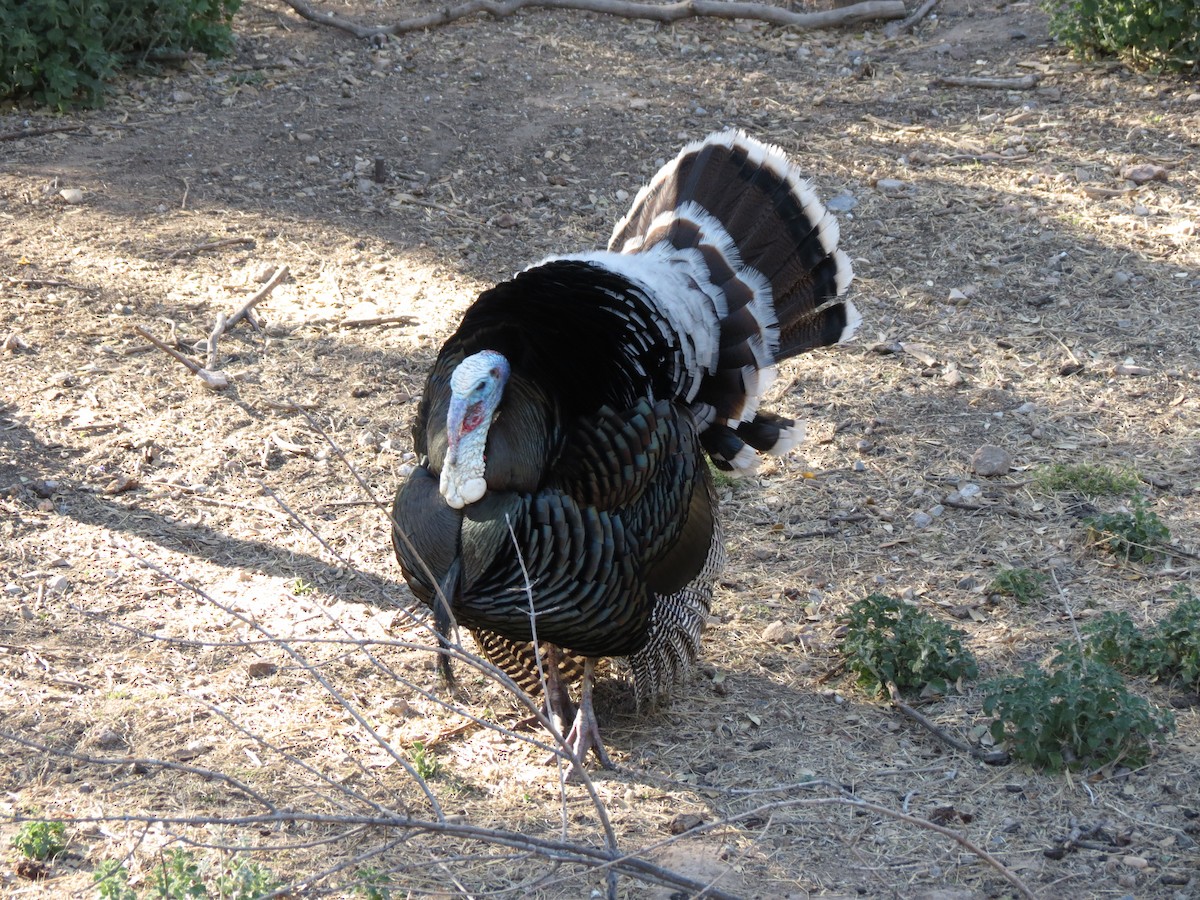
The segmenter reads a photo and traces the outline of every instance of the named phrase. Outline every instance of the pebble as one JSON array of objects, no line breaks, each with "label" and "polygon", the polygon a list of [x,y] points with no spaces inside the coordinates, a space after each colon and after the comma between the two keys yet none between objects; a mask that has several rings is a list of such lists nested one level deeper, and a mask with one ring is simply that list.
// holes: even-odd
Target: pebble
[{"label": "pebble", "polygon": [[279,668],[275,664],[267,661],[257,661],[250,663],[247,667],[247,674],[252,678],[260,678],[269,676],[275,674]]},{"label": "pebble", "polygon": [[887,178],[876,180],[875,188],[887,196],[899,196],[907,192],[911,189],[909,184],[903,180]]},{"label": "pebble", "polygon": [[922,529],[927,528],[933,523],[933,518],[930,514],[923,511],[917,511],[912,517],[913,524],[917,527]]},{"label": "pebble", "polygon": [[63,575],[59,575],[52,578],[48,579],[45,585],[46,589],[50,592],[60,594],[65,592],[70,586],[69,580]]},{"label": "pebble", "polygon": [[763,631],[761,635],[762,640],[768,643],[781,644],[793,643],[795,639],[795,631],[781,620],[777,620],[770,623]]},{"label": "pebble", "polygon": [[18,595],[22,594],[24,589],[18,584],[11,582],[5,585],[4,590],[5,593],[11,595]]},{"label": "pebble", "polygon": [[976,450],[971,459],[972,470],[977,474],[984,477],[989,477],[1007,474],[1010,470],[1012,465],[1012,456],[1006,449],[993,445],[983,445]]},{"label": "pebble", "polygon": [[858,205],[858,201],[853,195],[848,192],[844,192],[833,197],[826,201],[825,205],[828,210],[835,212],[848,212],[853,209]]},{"label": "pebble", "polygon": [[106,728],[100,732],[96,740],[97,746],[104,748],[119,748],[127,746],[125,741],[121,734],[110,728]]},{"label": "pebble", "polygon": [[70,188],[59,191],[59,194],[65,202],[72,205],[81,203],[84,198],[83,192],[79,189]]}]

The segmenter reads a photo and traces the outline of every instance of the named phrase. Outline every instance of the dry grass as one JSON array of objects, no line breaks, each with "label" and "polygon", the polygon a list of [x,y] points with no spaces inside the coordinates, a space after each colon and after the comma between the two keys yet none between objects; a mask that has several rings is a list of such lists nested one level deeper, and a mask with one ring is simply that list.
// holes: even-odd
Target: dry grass
[{"label": "dry grass", "polygon": [[[4,730],[24,740],[95,758],[175,762],[91,764],[8,741],[0,749],[5,814],[85,818],[44,883],[17,876],[8,850],[0,893],[91,897],[90,872],[102,858],[125,858],[143,888],[161,850],[184,840],[217,865],[218,847],[259,846],[255,857],[304,892],[348,894],[363,866],[392,872],[404,894],[559,897],[605,888],[592,867],[548,862],[546,847],[505,847],[462,838],[467,826],[603,847],[598,806],[580,785],[562,785],[544,749],[474,723],[447,705],[391,558],[384,517],[303,414],[281,406],[307,403],[374,495],[386,500],[408,463],[408,428],[426,366],[471,296],[541,255],[599,245],[631,194],[684,141],[729,123],[783,144],[812,172],[822,194],[858,202],[841,217],[867,327],[858,343],[786,366],[776,406],[809,417],[810,440],[798,454],[722,488],[730,558],[702,668],[668,708],[638,717],[614,708],[605,735],[623,771],[595,774],[595,790],[622,850],[738,896],[1007,896],[1015,889],[973,852],[933,831],[873,811],[801,802],[850,796],[950,828],[995,856],[1039,896],[1172,898],[1196,895],[1200,720],[1196,698],[1157,684],[1134,685],[1160,705],[1177,705],[1178,733],[1143,768],[1078,776],[983,767],[855,691],[838,667],[838,616],[852,600],[876,591],[901,594],[965,629],[987,677],[1045,657],[1072,623],[1112,608],[1154,619],[1180,584],[1195,590],[1195,559],[1184,552],[1145,566],[1089,551],[1079,517],[1121,501],[1039,492],[1036,466],[1086,460],[1137,471],[1142,492],[1184,551],[1196,552],[1200,434],[1200,98],[1194,84],[1077,64],[1044,43],[1044,23],[1026,3],[997,9],[948,0],[917,36],[888,42],[872,31],[805,35],[707,21],[672,27],[533,12],[501,23],[476,21],[372,49],[251,3],[235,61],[137,80],[109,105],[70,119],[88,127],[0,146],[0,335],[17,334],[30,348],[0,353],[0,714]],[[131,333],[133,325],[202,341],[220,310],[231,311],[258,288],[257,276],[285,262],[293,277],[261,304],[263,334],[240,327],[222,343],[234,389],[213,394]],[[493,680],[463,667],[456,708],[491,723],[513,726],[522,713]],[[988,595],[999,567],[1052,571],[1061,590],[1028,605]],[[431,817],[428,797],[402,764],[427,744],[440,772],[428,780],[449,825],[413,835],[389,816]],[[985,723],[974,688],[921,708],[943,728],[975,738]],[[1045,75],[1036,91],[1009,93],[930,86],[933,74]],[[231,783],[178,765],[237,778],[292,820],[256,824],[162,824],[170,818],[226,819],[265,811]],[[980,445],[1010,450],[1015,466],[1007,477],[976,478],[969,461]],[[368,313],[414,315],[417,327],[338,328],[344,318]],[[1160,164],[1169,178],[1126,193],[1121,165]],[[170,259],[175,250],[230,237],[254,242]],[[376,157],[384,157],[391,181],[360,188]],[[669,895],[624,875],[622,897]],[[85,190],[85,203],[67,207],[55,193],[64,186]],[[764,641],[764,628],[782,620],[795,639]],[[946,503],[967,482],[983,488],[970,503]],[[0,133],[40,116],[0,113]],[[1102,849],[1053,849],[1074,836]]]}]

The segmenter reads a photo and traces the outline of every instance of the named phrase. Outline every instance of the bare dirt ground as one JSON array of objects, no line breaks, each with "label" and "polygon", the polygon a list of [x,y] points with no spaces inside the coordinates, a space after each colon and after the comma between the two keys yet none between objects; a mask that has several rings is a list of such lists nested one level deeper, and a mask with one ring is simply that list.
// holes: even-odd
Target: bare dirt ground
[{"label": "bare dirt ground", "polygon": [[[390,873],[393,895],[582,897],[605,886],[602,874],[520,848],[402,830],[387,817],[435,818],[430,801],[403,767],[427,745],[424,772],[448,823],[601,848],[600,812],[580,785],[562,787],[545,751],[447,709],[429,655],[396,644],[428,638],[412,617],[375,498],[389,498],[411,458],[408,431],[426,365],[477,291],[546,254],[601,246],[632,193],[685,142],[730,124],[785,146],[838,206],[866,326],[858,342],[787,365],[775,407],[810,419],[803,450],[722,491],[730,555],[701,669],[667,710],[605,717],[606,735],[621,772],[594,774],[619,849],[738,896],[1011,897],[1015,888],[974,852],[915,824],[844,807],[795,804],[846,792],[953,830],[1001,861],[1040,897],[1200,897],[1200,705],[1176,687],[1134,681],[1135,691],[1176,712],[1178,732],[1141,767],[1067,776],[976,763],[857,690],[838,666],[838,615],[875,590],[903,596],[964,629],[987,677],[1043,659],[1087,617],[1122,608],[1150,622],[1197,573],[1186,553],[1125,565],[1086,546],[1087,498],[1037,492],[1029,477],[1041,464],[1084,461],[1131,468],[1179,547],[1195,553],[1200,505],[1200,85],[1073,61],[1048,41],[1044,16],[1030,3],[948,1],[914,35],[886,40],[881,25],[815,34],[709,20],[662,26],[582,14],[527,12],[503,21],[473,20],[373,47],[256,0],[237,16],[237,56],[121,83],[105,109],[68,116],[0,111],[0,133],[76,124],[80,129],[0,142],[0,708],[2,811],[74,819],[68,851],[39,882],[23,876],[5,824],[0,894],[92,897],[91,872],[103,858],[123,859],[144,892],[165,849],[189,840],[208,872],[239,846],[303,895],[365,895],[363,869]],[[291,274],[258,305],[262,331],[240,324],[218,346],[231,387],[213,392],[133,331],[138,326],[188,352],[282,264]],[[512,727],[521,714],[497,685],[461,666],[464,711]],[[949,732],[976,738],[986,723],[976,685],[922,709]],[[995,570],[1015,565],[1053,574],[1057,589],[1030,605],[987,594]],[[1026,91],[941,86],[937,75],[1043,76]],[[980,479],[969,459],[985,443],[1013,454],[1009,475]],[[1162,166],[1166,177],[1135,188],[1119,172],[1131,163]],[[622,876],[621,897],[667,896],[673,890]],[[337,7],[374,20],[433,8]],[[946,497],[968,482],[983,489],[972,503],[948,505]],[[292,821],[203,822],[275,812]],[[1052,852],[1081,833],[1094,845]]]}]

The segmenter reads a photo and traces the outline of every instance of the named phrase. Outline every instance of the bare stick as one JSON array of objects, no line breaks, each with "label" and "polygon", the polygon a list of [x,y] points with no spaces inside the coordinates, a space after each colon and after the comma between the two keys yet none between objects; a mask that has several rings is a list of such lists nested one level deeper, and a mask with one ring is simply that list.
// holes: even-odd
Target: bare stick
[{"label": "bare stick", "polygon": [[889,23],[884,30],[884,36],[889,39],[913,31],[918,24],[937,6],[939,0],[927,0],[914,12],[900,22]]},{"label": "bare stick", "polygon": [[200,244],[190,248],[180,248],[167,254],[164,259],[169,260],[179,256],[194,255],[203,252],[231,246],[244,245],[254,245],[254,240],[250,238],[228,238]]},{"label": "bare stick", "polygon": [[417,319],[411,316],[398,314],[393,315],[369,317],[352,319],[346,319],[338,323],[338,327],[346,328],[367,327],[390,324],[412,325],[417,323]]},{"label": "bare stick", "polygon": [[15,276],[6,276],[7,280],[10,284],[17,285],[22,285],[26,287],[64,287],[83,292],[89,291],[89,289],[64,280],[33,278],[23,278]]},{"label": "bare stick", "polygon": [[932,84],[937,85],[1006,90],[1023,90],[1033,88],[1040,82],[1042,75],[1034,73],[1018,77],[943,76],[934,79]]},{"label": "bare stick", "polygon": [[287,264],[278,267],[261,289],[257,292],[230,316],[226,322],[226,329],[232,328],[243,318],[247,317],[253,307],[267,296],[279,284],[288,276],[289,271]]},{"label": "bare stick", "polygon": [[809,13],[800,13],[760,3],[723,0],[681,0],[663,5],[623,0],[472,0],[425,15],[412,17],[390,25],[366,26],[332,13],[315,9],[307,0],[282,0],[303,18],[346,31],[360,38],[396,35],[437,27],[477,13],[486,13],[495,18],[506,18],[525,8],[588,11],[621,17],[666,22],[698,17],[757,20],[772,24],[810,30],[854,24],[870,20],[903,18],[906,12],[903,0],[869,0],[839,9]]},{"label": "bare stick", "polygon": [[158,339],[139,326],[135,326],[135,331],[150,342],[156,347],[174,358],[186,367],[195,375],[201,379],[205,386],[213,390],[219,390],[229,386],[231,380],[225,373],[218,371],[211,371]]},{"label": "bare stick", "polygon": [[55,126],[26,129],[0,134],[0,142],[18,140],[31,137],[42,136],[57,133],[78,131],[87,128],[83,123],[75,125]]},{"label": "bare stick", "polygon": [[889,682],[887,686],[892,703],[899,711],[919,724],[940,740],[954,748],[969,754],[974,758],[990,765],[1004,765],[1011,761],[1009,754],[1003,751],[984,751],[956,738],[909,705],[903,702],[894,683]]},{"label": "bare stick", "polygon": [[227,318],[224,312],[218,314],[214,328],[208,339],[206,363],[206,367],[211,370],[215,370],[217,365],[218,341],[227,326]]}]

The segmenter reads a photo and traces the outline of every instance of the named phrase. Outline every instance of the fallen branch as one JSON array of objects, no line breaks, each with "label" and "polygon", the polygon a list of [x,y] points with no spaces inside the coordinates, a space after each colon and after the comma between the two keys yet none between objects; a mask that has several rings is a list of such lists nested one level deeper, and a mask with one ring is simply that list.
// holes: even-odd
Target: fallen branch
[{"label": "fallen branch", "polygon": [[148,340],[156,347],[174,358],[202,380],[206,387],[213,390],[219,390],[229,386],[231,380],[225,373],[218,371],[211,371],[163,342],[139,326],[135,326],[135,331],[141,336]]},{"label": "fallen branch", "polygon": [[345,328],[372,327],[380,325],[391,324],[411,325],[417,323],[417,319],[408,315],[397,314],[392,315],[368,317],[352,319],[346,319],[338,323],[338,327]]},{"label": "fallen branch", "polygon": [[11,141],[57,133],[78,131],[87,128],[83,123],[74,125],[54,126],[26,129],[0,134],[0,142]]},{"label": "fallen branch", "polygon": [[924,20],[940,0],[927,0],[914,12],[900,22],[892,22],[884,28],[884,36],[890,39],[911,32],[920,22]]},{"label": "fallen branch", "polygon": [[951,76],[941,76],[931,81],[933,85],[1006,90],[1022,90],[1034,88],[1043,77],[1039,74],[1034,73],[1023,76],[1015,77]]},{"label": "fallen branch", "polygon": [[525,8],[587,11],[627,18],[642,19],[661,22],[673,22],[688,18],[705,17],[728,19],[748,19],[808,30],[850,25],[871,20],[904,18],[906,12],[903,0],[869,0],[839,9],[808,13],[800,13],[760,3],[725,0],[681,0],[663,5],[623,0],[471,0],[424,15],[412,17],[390,25],[363,25],[330,12],[318,10],[305,0],[281,0],[303,18],[316,23],[337,28],[364,39],[401,34],[437,27],[477,13],[486,13],[497,19],[508,17]]},{"label": "fallen branch", "polygon": [[167,254],[163,260],[169,260],[181,256],[195,255],[199,253],[231,246],[245,245],[254,246],[255,242],[250,238],[228,238],[204,243],[188,248],[180,248]]},{"label": "fallen branch", "polygon": [[903,702],[895,685],[889,681],[887,686],[892,704],[896,709],[923,727],[940,740],[959,751],[969,753],[973,758],[990,765],[1004,765],[1010,762],[1009,753],[1002,751],[984,751],[954,737],[912,707]]},{"label": "fallen branch", "polygon": [[227,319],[225,325],[226,330],[233,327],[243,318],[247,317],[255,305],[265,298],[279,284],[289,275],[289,267],[285,264],[276,268],[274,272],[260,290],[256,293],[231,315]]},{"label": "fallen branch", "polygon": [[63,287],[83,292],[87,292],[90,289],[66,281],[54,279],[30,278],[23,278],[16,276],[7,276],[7,280],[10,284],[28,287]]}]

